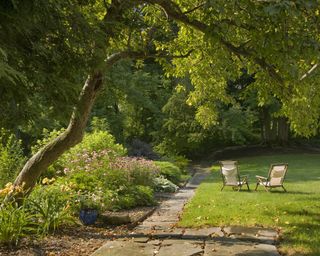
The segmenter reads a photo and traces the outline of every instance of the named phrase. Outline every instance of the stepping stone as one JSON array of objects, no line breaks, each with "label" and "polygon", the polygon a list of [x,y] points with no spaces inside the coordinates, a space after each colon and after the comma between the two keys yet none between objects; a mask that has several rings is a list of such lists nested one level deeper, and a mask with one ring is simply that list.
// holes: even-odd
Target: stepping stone
[{"label": "stepping stone", "polygon": [[131,240],[132,241],[119,241],[115,240],[117,241],[110,241],[108,242],[103,246],[91,255],[92,256],[126,256],[130,255],[131,256],[149,256],[154,255],[154,252],[159,250],[157,249],[160,247],[147,243],[137,243]]},{"label": "stepping stone", "polygon": [[156,256],[197,256],[202,254],[203,253],[202,244],[198,244],[184,241],[185,242],[181,242],[181,240],[177,243],[176,240],[169,241],[171,240],[167,240],[165,246],[162,242],[162,244],[159,250],[159,253],[156,254]]},{"label": "stepping stone", "polygon": [[139,243],[147,243],[150,239],[150,238],[146,236],[144,237],[134,237],[133,240],[134,242]]},{"label": "stepping stone", "polygon": [[190,244],[188,243],[192,244],[199,245],[203,247],[204,244],[204,240],[193,240],[177,239],[166,239],[168,240],[163,240],[161,245],[164,246],[169,246],[173,244],[179,244],[177,243],[184,244]]},{"label": "stepping stone", "polygon": [[242,242],[238,240],[234,239],[231,243],[230,240],[220,241],[207,241],[205,247],[204,256],[228,256],[232,255],[243,256],[281,256],[277,251],[276,247],[272,245],[261,244],[257,244],[248,242]]},{"label": "stepping stone", "polygon": [[236,234],[250,236],[256,236],[256,235],[261,228],[257,227],[251,227],[233,226],[229,226],[231,227],[226,227],[223,229],[226,234],[229,235]]},{"label": "stepping stone", "polygon": [[174,238],[181,237],[184,231],[184,229],[174,228],[172,229],[155,230],[152,232],[152,236],[154,237],[161,238],[176,237]]},{"label": "stepping stone", "polygon": [[264,230],[259,230],[257,234],[260,236],[265,237],[271,237],[275,238],[279,236],[278,235],[277,231],[270,229],[262,229]]},{"label": "stepping stone", "polygon": [[271,237],[264,237],[258,236],[244,235],[234,234],[236,235],[231,235],[228,237],[244,241],[249,241],[258,243],[271,244],[275,244],[275,239],[274,239]]},{"label": "stepping stone", "polygon": [[192,229],[185,229],[185,231],[183,235],[184,238],[193,239],[206,239],[212,237],[223,237],[224,235],[220,227],[214,227],[210,228]]},{"label": "stepping stone", "polygon": [[169,215],[165,216],[167,215],[162,216],[158,215],[154,215],[147,219],[147,222],[173,222],[175,223],[179,221],[179,219],[177,215]]}]

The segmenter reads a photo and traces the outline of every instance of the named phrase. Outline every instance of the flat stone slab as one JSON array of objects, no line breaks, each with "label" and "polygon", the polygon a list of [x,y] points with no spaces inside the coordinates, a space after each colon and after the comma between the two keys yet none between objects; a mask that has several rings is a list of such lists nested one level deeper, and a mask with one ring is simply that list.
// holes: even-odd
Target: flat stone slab
[{"label": "flat stone slab", "polygon": [[212,237],[223,237],[224,235],[220,227],[213,227],[211,228],[192,229],[190,229],[186,228],[184,233],[183,236],[184,238],[193,239],[206,239]]},{"label": "flat stone slab", "polygon": [[236,241],[238,240],[230,241],[229,239],[225,241],[211,241],[207,242],[205,247],[204,256],[228,256],[232,255],[243,256],[281,256],[277,251],[276,247],[272,245],[260,244],[255,244],[255,243]]},{"label": "flat stone slab", "polygon": [[276,230],[266,229],[262,229],[264,230],[260,230],[256,233],[260,236],[265,237],[271,237],[275,238],[278,237],[278,234]]},{"label": "flat stone slab", "polygon": [[174,244],[194,244],[198,246],[199,245],[203,247],[204,245],[204,240],[190,240],[186,239],[188,240],[181,238],[183,239],[178,239],[172,238],[174,239],[169,239],[163,240],[161,245],[163,246],[161,247],[168,246]]},{"label": "flat stone slab", "polygon": [[226,227],[223,229],[226,234],[230,236],[231,235],[239,235],[257,237],[261,236],[264,237],[274,238],[278,237],[278,234],[276,230],[264,228],[256,227],[252,227],[234,226],[229,226],[231,227]]},{"label": "flat stone slab", "polygon": [[153,256],[155,251],[158,251],[159,247],[160,246],[156,246],[149,243],[137,243],[131,240],[127,241],[121,241],[115,240],[117,241],[110,241],[108,242],[103,246],[91,255],[94,256]]},{"label": "flat stone slab", "polygon": [[179,219],[177,215],[166,215],[162,216],[158,215],[154,215],[147,219],[147,222],[178,222],[179,220]]},{"label": "flat stone slab", "polygon": [[153,237],[160,238],[171,238],[176,237],[174,238],[181,237],[184,231],[184,229],[174,228],[172,229],[154,230],[153,231],[151,234]]},{"label": "flat stone slab", "polygon": [[204,252],[203,251],[201,244],[198,244],[185,241],[177,243],[171,240],[171,244],[162,244],[159,250],[159,253],[155,254],[158,256],[195,256],[200,255]]}]

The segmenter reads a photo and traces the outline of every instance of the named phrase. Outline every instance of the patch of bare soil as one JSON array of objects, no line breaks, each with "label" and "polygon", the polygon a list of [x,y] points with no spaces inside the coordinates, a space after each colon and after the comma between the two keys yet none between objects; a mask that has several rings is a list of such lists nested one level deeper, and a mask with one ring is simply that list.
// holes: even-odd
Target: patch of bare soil
[{"label": "patch of bare soil", "polygon": [[[43,238],[33,238],[23,239],[18,245],[11,248],[0,244],[0,255],[21,256],[51,256],[55,255],[68,256],[85,256],[90,255],[107,241],[113,239],[118,236],[123,236],[131,232],[134,224],[130,223],[128,225],[116,226],[110,226],[100,221],[94,226],[79,226],[67,227],[53,234]],[[138,219],[141,221],[144,215],[147,217],[153,209],[152,207],[141,207],[143,208],[138,208],[128,211],[128,213],[134,220]]]}]

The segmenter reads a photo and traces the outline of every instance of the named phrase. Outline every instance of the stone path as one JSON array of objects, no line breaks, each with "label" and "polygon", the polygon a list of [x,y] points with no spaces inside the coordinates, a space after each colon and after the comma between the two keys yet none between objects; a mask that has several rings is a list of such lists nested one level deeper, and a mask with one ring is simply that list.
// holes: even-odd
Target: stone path
[{"label": "stone path", "polygon": [[131,234],[123,237],[114,237],[114,240],[108,242],[91,255],[94,256],[201,256],[212,256],[216,255],[223,256],[231,255],[264,256],[280,256],[274,244],[278,236],[277,232],[273,230],[255,227],[251,228],[237,226],[225,227],[213,227],[196,229],[176,227],[180,215],[186,202],[192,198],[198,185],[210,174],[203,169],[198,169],[196,173],[186,186],[175,194],[168,197],[168,199],[162,202],[152,215],[135,228]]}]

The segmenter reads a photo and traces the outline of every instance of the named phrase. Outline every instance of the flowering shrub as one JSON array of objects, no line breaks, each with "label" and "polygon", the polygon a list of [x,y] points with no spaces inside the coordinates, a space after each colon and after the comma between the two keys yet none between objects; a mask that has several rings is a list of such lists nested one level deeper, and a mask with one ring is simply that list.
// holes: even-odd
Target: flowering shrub
[{"label": "flowering shrub", "polygon": [[[153,161],[147,160],[142,158],[130,157],[119,157],[109,164],[110,170],[117,170],[124,173],[127,177],[129,183],[136,185],[153,186],[153,179],[157,176],[159,172],[159,168],[155,165]],[[108,176],[108,173],[105,174]]]}]

